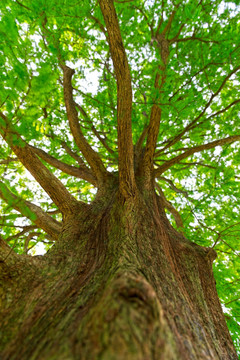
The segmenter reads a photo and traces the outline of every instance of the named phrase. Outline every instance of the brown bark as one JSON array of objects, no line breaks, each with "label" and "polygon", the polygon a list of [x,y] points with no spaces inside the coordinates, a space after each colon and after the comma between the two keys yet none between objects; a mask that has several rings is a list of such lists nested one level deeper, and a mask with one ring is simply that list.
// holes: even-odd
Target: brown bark
[{"label": "brown bark", "polygon": [[[146,147],[143,159],[142,170],[141,168],[143,174],[146,178],[145,182],[145,186],[149,188],[152,184],[153,163],[156,146],[158,137],[162,111],[160,106],[156,104],[157,100],[154,100],[154,105],[152,106],[149,125],[148,129],[148,133]],[[158,103],[161,98],[161,93],[166,80],[166,72],[169,53],[169,42],[166,35],[170,28],[175,14],[174,10],[170,17],[168,22],[163,31],[159,33],[160,28],[157,29],[155,36],[152,40],[155,40],[159,51],[162,64],[158,66],[158,70],[155,79],[154,86],[158,93]]]},{"label": "brown bark", "polygon": [[17,196],[10,191],[2,181],[0,181],[0,197],[7,202],[5,203],[11,203],[11,206],[29,219],[40,228],[42,229],[54,239],[57,239],[61,231],[61,224],[55,220],[50,216],[46,213],[38,206]]},{"label": "brown bark", "polygon": [[136,191],[136,185],[134,175],[134,157],[133,153],[132,130],[131,122],[132,118],[132,95],[131,76],[128,62],[120,30],[116,13],[113,2],[113,0],[99,0],[100,7],[105,21],[109,39],[110,49],[117,80],[117,91],[118,99],[117,108],[118,136],[119,176],[119,186],[121,194],[126,198],[133,195]]},{"label": "brown bark", "polygon": [[84,163],[79,166],[81,167],[76,167],[65,163],[61,161],[50,155],[41,149],[39,149],[33,146],[29,146],[33,149],[34,153],[49,164],[65,173],[75,177],[83,179],[91,183],[97,187],[97,183],[96,179],[92,173],[87,167]]},{"label": "brown bark", "polygon": [[21,162],[46,192],[58,207],[62,213],[66,214],[71,212],[73,208],[81,205],[77,201],[67,190],[64,186],[42,163],[35,154],[29,145],[23,140],[19,134],[15,131],[10,122],[4,114],[0,112],[0,115],[3,121],[0,126],[0,133],[5,141],[6,141]]},{"label": "brown bark", "polygon": [[145,195],[139,194],[122,204],[116,190],[102,199],[95,202],[83,212],[75,212],[64,221],[62,232],[57,243],[45,256],[33,258],[24,256],[19,263],[16,254],[5,256],[9,251],[4,244],[0,244],[4,254],[0,260],[1,308],[0,318],[1,324],[0,351],[2,360],[24,360],[119,359],[144,360],[149,359],[188,360],[238,360],[229,334],[218,298],[212,271],[212,262],[215,257],[215,251],[191,243],[173,229],[164,214],[160,199],[152,191]]},{"label": "brown bark", "polygon": [[94,174],[98,180],[100,187],[104,183],[105,179],[110,175],[105,168],[103,163],[98,153],[93,150],[84,137],[81,129],[76,108],[76,104],[73,99],[72,89],[73,91],[71,80],[75,71],[67,66],[63,66],[64,79],[63,84],[64,82],[64,97],[66,108],[68,118],[70,127],[72,133],[76,144],[91,167]]}]

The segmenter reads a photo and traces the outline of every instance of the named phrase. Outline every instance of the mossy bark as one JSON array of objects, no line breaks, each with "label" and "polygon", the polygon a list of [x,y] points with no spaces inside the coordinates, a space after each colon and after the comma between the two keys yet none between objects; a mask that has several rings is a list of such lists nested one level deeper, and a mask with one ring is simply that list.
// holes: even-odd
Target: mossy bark
[{"label": "mossy bark", "polygon": [[65,218],[62,232],[57,243],[45,256],[31,257],[9,254],[9,250],[2,244],[1,277],[1,313],[0,356],[2,360],[37,360],[107,359],[142,360],[151,359],[186,360],[191,359],[238,360],[228,331],[217,295],[212,270],[212,263],[216,253],[188,241],[171,227],[163,211],[160,199],[153,193],[146,195],[138,195],[124,202],[119,198],[117,191],[112,193],[99,199],[90,206],[86,206],[86,211],[76,212]]}]

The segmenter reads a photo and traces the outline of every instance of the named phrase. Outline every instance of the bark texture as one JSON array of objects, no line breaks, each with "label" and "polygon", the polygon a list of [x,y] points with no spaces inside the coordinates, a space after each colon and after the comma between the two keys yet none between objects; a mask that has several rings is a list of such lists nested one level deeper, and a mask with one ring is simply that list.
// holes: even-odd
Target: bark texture
[{"label": "bark texture", "polygon": [[238,360],[228,331],[218,298],[212,271],[212,262],[215,257],[215,252],[191,243],[173,229],[166,218],[160,198],[152,191],[145,194],[136,193],[135,197],[123,202],[116,188],[104,196],[97,197],[94,203],[87,205],[84,211],[77,211],[65,217],[62,231],[56,244],[45,256],[30,257],[16,255],[1,241],[0,278],[1,320],[0,352],[2,360],[30,360],[115,359],[144,360],[149,359],[190,360]]}]

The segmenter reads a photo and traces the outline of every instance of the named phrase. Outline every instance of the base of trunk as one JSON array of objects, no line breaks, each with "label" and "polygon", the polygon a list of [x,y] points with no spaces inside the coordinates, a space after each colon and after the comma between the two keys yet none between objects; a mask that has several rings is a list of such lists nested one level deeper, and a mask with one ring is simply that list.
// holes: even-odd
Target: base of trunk
[{"label": "base of trunk", "polygon": [[[26,273],[27,284],[23,289],[15,276],[15,286],[8,289],[2,297],[3,303],[9,306],[0,314],[3,327],[1,346],[3,360],[60,360],[85,359],[144,360],[149,359],[190,360],[234,360],[238,359],[229,334],[217,295],[212,270],[212,264],[215,254],[210,250],[189,242],[172,228],[163,212],[158,199],[155,195],[147,202],[140,198],[122,205],[116,201],[100,210],[98,206],[93,206],[84,214],[77,214],[66,220],[61,238],[46,256],[34,259],[34,283],[27,270],[22,270],[21,277]],[[9,293],[16,291],[16,298],[9,301]]]}]

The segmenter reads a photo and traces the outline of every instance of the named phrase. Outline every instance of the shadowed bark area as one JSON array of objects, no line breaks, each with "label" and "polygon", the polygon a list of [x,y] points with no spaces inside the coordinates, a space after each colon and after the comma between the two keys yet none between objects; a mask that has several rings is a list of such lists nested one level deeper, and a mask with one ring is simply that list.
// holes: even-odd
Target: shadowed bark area
[{"label": "shadowed bark area", "polygon": [[[53,248],[43,257],[26,257],[23,263],[19,262],[19,273],[11,274],[9,262],[15,262],[14,257],[10,257],[0,263],[1,271],[1,286],[4,282],[2,267],[6,266],[5,278],[12,278],[12,287],[5,288],[1,295],[1,359],[5,360],[62,359],[197,359],[237,359],[216,292],[215,283],[212,272],[212,262],[215,257],[215,252],[191,243],[173,229],[165,216],[160,199],[153,193],[144,196],[140,194],[123,205],[117,190],[87,206],[84,212],[72,214],[66,217],[59,240]],[[17,280],[25,275],[25,286],[20,288]]]}]

